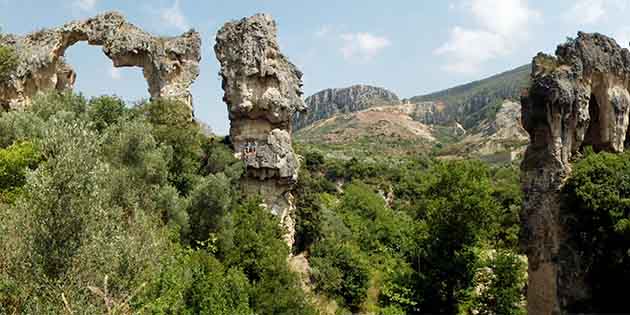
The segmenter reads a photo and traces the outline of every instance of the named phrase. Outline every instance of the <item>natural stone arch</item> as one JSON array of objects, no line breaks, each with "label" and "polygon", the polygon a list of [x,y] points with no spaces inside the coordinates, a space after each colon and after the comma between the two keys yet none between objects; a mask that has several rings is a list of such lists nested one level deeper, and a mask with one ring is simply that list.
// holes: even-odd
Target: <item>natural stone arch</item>
[{"label": "natural stone arch", "polygon": [[53,89],[60,90],[72,88],[76,78],[74,71],[64,60],[64,55],[67,48],[80,41],[85,41],[92,45],[102,46],[103,51],[112,61],[115,67],[141,67],[149,88],[151,98],[172,98],[182,101],[190,107],[192,114],[192,99],[190,87],[199,74],[199,64],[201,57],[201,42],[200,35],[192,30],[177,37],[159,37],[153,36],[125,20],[123,16],[116,12],[109,12],[83,21],[74,21],[57,28],[46,29],[23,36],[6,36],[1,40],[0,44],[14,47],[19,57],[18,67],[6,82],[0,82],[0,106],[6,109],[22,109],[30,103],[30,99],[38,92]]},{"label": "natural stone arch", "polygon": [[571,171],[571,160],[580,155],[580,150],[588,145],[595,149],[622,153],[628,133],[630,106],[630,51],[621,48],[614,40],[602,35],[579,33],[578,38],[558,46],[555,57],[541,53],[533,59],[531,85],[522,98],[522,115],[523,125],[530,135],[530,141],[522,165],[522,187],[525,195],[522,215],[523,227],[523,244],[527,252],[529,266],[528,314],[564,314],[568,312],[572,304],[589,298],[591,291],[585,279],[586,271],[576,252],[580,250],[569,243],[569,229],[563,219],[568,215],[562,207],[561,190]]}]

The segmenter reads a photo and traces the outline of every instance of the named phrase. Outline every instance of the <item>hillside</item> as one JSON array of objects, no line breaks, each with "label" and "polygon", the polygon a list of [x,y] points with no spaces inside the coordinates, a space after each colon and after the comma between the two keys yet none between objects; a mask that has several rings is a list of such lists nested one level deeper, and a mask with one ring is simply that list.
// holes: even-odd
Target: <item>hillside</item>
[{"label": "hillside", "polygon": [[348,113],[355,112],[375,106],[390,105],[395,105],[400,103],[398,96],[392,92],[383,88],[365,85],[355,85],[345,88],[325,89],[306,98],[307,111],[302,113],[295,113],[293,121],[293,126],[295,130],[303,128],[317,121],[325,119],[341,113]]},{"label": "hillside", "polygon": [[515,101],[519,101],[522,89],[526,87],[529,81],[530,65],[524,65],[509,71],[498,74],[485,79],[458,86],[426,95],[416,96],[403,100],[403,102],[416,103],[434,102],[440,104],[440,113],[431,123],[443,124],[453,120],[460,122],[467,129],[474,127],[485,118],[492,118],[499,109],[499,106],[505,98]]},{"label": "hillside", "polygon": [[[297,142],[334,148],[347,154],[353,151],[361,153],[376,152],[388,154],[415,153],[419,152],[430,153],[446,158],[459,157],[476,157],[491,160],[511,160],[521,153],[528,139],[527,134],[520,124],[520,91],[527,85],[529,66],[523,66],[488,78],[427,95],[413,97],[396,103],[397,98],[384,98],[378,93],[364,93],[358,105],[353,98],[345,98],[343,102],[331,102],[334,91],[352,91],[353,87],[342,89],[329,89],[315,94],[307,99],[310,109],[307,119],[300,117],[294,118],[295,135]],[[372,91],[388,91],[384,89],[371,87]]]}]

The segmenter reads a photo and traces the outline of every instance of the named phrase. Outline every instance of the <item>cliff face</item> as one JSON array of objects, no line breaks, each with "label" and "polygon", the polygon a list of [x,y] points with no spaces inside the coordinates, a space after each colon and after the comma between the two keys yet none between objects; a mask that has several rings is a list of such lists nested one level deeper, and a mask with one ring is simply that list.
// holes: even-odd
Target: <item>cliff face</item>
[{"label": "cliff face", "polygon": [[397,95],[383,88],[376,87],[365,85],[355,85],[347,88],[333,89],[323,90],[307,98],[306,102],[308,109],[306,112],[299,112],[294,115],[293,120],[293,125],[296,130],[301,129],[315,122],[329,118],[337,114],[357,112],[375,106],[394,105],[401,104]]},{"label": "cliff face", "polygon": [[616,152],[623,151],[628,132],[630,108],[630,51],[621,48],[614,40],[602,35],[579,33],[578,38],[558,46],[555,57],[541,53],[534,58],[532,68],[532,83],[528,93],[522,97],[522,123],[531,137],[522,166],[522,186],[525,195],[522,216],[524,234],[523,241],[529,260],[528,314],[562,314],[581,311],[573,308],[580,303],[588,303],[592,288],[587,281],[588,269],[580,260],[579,250],[570,241],[572,237],[570,227],[565,219],[572,216],[571,210],[563,208],[560,193],[566,178],[571,174],[571,160],[586,144],[597,150]]},{"label": "cliff face", "polygon": [[291,119],[295,112],[303,111],[306,107],[302,97],[302,74],[279,50],[276,25],[270,15],[258,14],[238,21],[228,22],[218,32],[214,49],[221,66],[220,74],[223,80],[224,100],[227,104],[231,123],[230,135],[235,152],[246,164],[246,176],[241,182],[244,192],[254,195],[260,194],[272,212],[279,215],[288,232],[286,239],[290,246],[293,242],[294,226],[291,214],[294,208],[291,192],[292,186],[297,179],[299,166],[297,158],[291,146]]},{"label": "cliff face", "polygon": [[[342,145],[354,151],[361,149],[389,154],[433,152],[444,158],[459,158],[463,157],[480,158],[493,162],[503,163],[518,159],[523,152],[528,139],[527,135],[521,124],[519,98],[529,79],[530,67],[520,67],[515,69],[481,80],[423,96],[419,96],[400,101],[383,89],[369,88],[370,93],[351,93],[353,88],[325,90],[308,97],[309,111],[306,115],[295,115],[294,124],[298,129],[296,137],[299,141],[316,144]],[[365,95],[365,98],[348,96],[349,94]],[[370,143],[377,141],[379,145],[375,146]]]},{"label": "cliff face", "polygon": [[190,31],[178,37],[167,38],[154,36],[127,22],[123,16],[115,12],[109,12],[84,21],[74,21],[57,28],[43,30],[23,36],[15,36],[11,35],[3,37],[1,44],[13,47],[18,54],[19,65],[8,81],[0,83],[0,106],[5,109],[20,109],[29,104],[30,100],[37,92],[54,89],[59,90],[72,88],[76,78],[73,69],[64,61],[64,55],[67,48],[80,41],[86,41],[91,45],[103,46],[103,51],[112,61],[115,67],[141,67],[149,88],[151,98],[164,97],[177,99],[189,105],[192,114],[192,98],[190,92],[190,86],[199,74],[198,64],[201,58],[201,41],[198,32]]},{"label": "cliff face", "polygon": [[527,86],[530,66],[523,66],[512,70],[492,76],[488,78],[425,95],[413,97],[402,101],[411,103],[422,104],[423,114],[417,118],[421,122],[431,124],[438,124],[443,125],[457,121],[466,129],[474,128],[483,120],[495,114],[506,99],[516,101],[520,98],[521,90]]}]

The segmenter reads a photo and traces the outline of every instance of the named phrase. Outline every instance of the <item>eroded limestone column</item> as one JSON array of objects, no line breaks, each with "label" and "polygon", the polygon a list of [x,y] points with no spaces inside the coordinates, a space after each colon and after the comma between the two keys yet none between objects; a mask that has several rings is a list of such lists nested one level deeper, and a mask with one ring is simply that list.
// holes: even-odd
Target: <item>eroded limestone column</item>
[{"label": "eroded limestone column", "polygon": [[570,227],[565,221],[572,215],[571,210],[562,206],[561,194],[565,182],[571,173],[571,162],[587,144],[597,150],[622,152],[628,129],[628,120],[630,112],[630,94],[628,88],[630,73],[630,52],[620,47],[611,39],[602,35],[579,33],[577,38],[557,47],[556,56],[540,54],[534,58],[532,67],[531,86],[522,99],[522,122],[530,137],[530,143],[521,166],[522,172],[521,178],[524,200],[522,215],[523,229],[522,243],[528,255],[528,313],[538,315],[563,314],[580,311],[574,308],[580,303],[588,302],[592,289],[587,281],[587,270],[580,258],[580,249],[573,244]]},{"label": "eroded limestone column", "polygon": [[303,111],[306,107],[302,97],[302,74],[280,51],[277,39],[276,24],[270,15],[259,14],[237,21],[228,22],[218,32],[214,49],[221,66],[220,74],[223,80],[224,100],[228,107],[231,124],[230,135],[233,147],[238,157],[245,161],[247,171],[241,183],[245,194],[261,194],[269,209],[280,217],[288,232],[286,236],[287,242],[291,247],[294,241],[294,225],[292,215],[294,208],[293,197],[291,193],[293,185],[297,180],[299,164],[291,145],[291,120],[295,111]]}]

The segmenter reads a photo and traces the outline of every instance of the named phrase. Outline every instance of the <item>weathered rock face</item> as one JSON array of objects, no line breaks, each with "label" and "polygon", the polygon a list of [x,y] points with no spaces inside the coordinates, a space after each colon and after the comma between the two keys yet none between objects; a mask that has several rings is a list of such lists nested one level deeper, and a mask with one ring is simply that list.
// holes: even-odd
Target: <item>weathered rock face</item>
[{"label": "weathered rock face", "polygon": [[419,104],[423,103],[423,114],[418,116],[418,120],[423,123],[445,125],[457,121],[467,130],[473,128],[480,123],[483,119],[488,117],[490,112],[494,112],[501,103],[505,100],[517,101],[520,97],[522,89],[528,86],[531,67],[526,65],[490,77],[426,95],[412,97],[402,101]]},{"label": "weathered rock face", "polygon": [[292,186],[297,180],[299,164],[291,145],[291,119],[294,113],[305,110],[306,106],[302,98],[302,74],[280,51],[276,36],[276,24],[270,15],[258,14],[238,21],[228,22],[218,31],[215,48],[216,55],[221,65],[220,74],[223,80],[224,100],[228,107],[231,122],[230,135],[235,152],[247,165],[246,177],[241,182],[244,192],[254,194],[260,193],[273,213],[280,215],[282,221],[288,230],[287,243],[293,244],[294,229],[291,216],[294,207],[291,192]]},{"label": "weathered rock face", "polygon": [[112,60],[114,67],[141,67],[149,88],[149,92],[152,98],[164,97],[178,99],[189,105],[192,113],[192,101],[190,86],[199,74],[199,62],[201,58],[201,42],[199,34],[191,30],[178,37],[167,38],[154,36],[127,22],[121,14],[114,12],[109,12],[84,21],[74,21],[57,28],[43,30],[23,36],[7,36],[3,38],[1,44],[14,47],[19,56],[19,64],[15,72],[7,82],[0,82],[0,105],[6,109],[21,109],[28,105],[31,99],[37,92],[52,89],[61,90],[71,88],[75,81],[75,74],[71,67],[65,63],[64,54],[67,48],[80,41],[86,41],[91,45],[102,46],[103,52]]},{"label": "weathered rock face", "polygon": [[351,113],[360,111],[368,108],[377,106],[396,105],[401,104],[397,95],[383,88],[364,85],[356,85],[346,88],[321,90],[305,100],[308,108],[308,112],[298,112],[294,115],[293,122],[293,126],[296,130],[301,129],[317,121],[328,118],[340,113]]},{"label": "weathered rock face", "polygon": [[572,308],[576,305],[588,301],[592,290],[586,280],[587,268],[580,262],[579,249],[570,243],[571,232],[565,219],[571,216],[570,210],[562,207],[560,193],[566,178],[571,174],[571,158],[580,154],[580,149],[589,144],[596,150],[623,152],[628,132],[630,108],[630,51],[621,48],[614,40],[602,35],[579,33],[578,38],[557,47],[556,57],[540,54],[534,58],[532,67],[532,83],[527,94],[522,97],[522,119],[531,141],[522,164],[522,185],[525,196],[522,217],[524,228],[523,244],[527,251],[529,264],[528,307],[529,314],[562,314],[579,311]]}]

